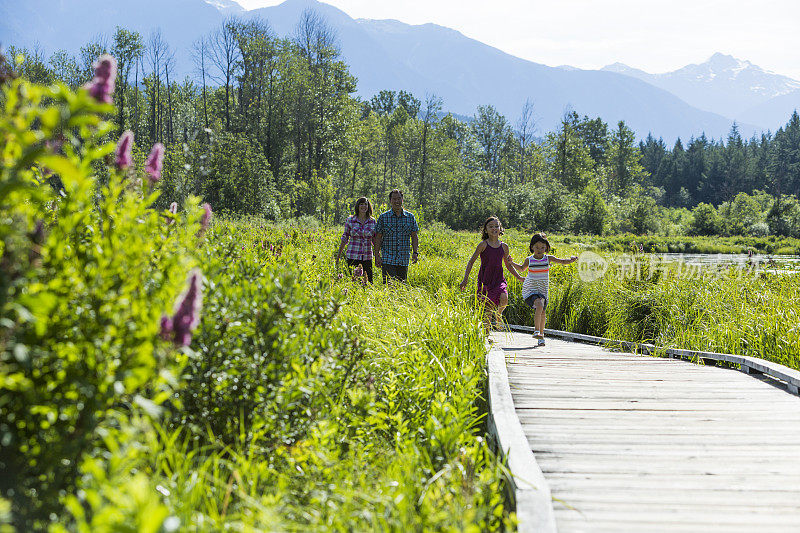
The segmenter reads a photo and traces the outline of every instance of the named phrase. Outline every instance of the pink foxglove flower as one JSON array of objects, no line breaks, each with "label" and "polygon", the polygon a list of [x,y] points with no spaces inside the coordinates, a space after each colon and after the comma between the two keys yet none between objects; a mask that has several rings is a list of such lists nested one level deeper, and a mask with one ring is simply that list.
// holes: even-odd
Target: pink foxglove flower
[{"label": "pink foxglove flower", "polygon": [[213,214],[210,204],[205,203],[201,206],[204,211],[201,218],[201,228],[197,235],[202,236],[208,228],[210,224]]},{"label": "pink foxglove flower", "polygon": [[115,80],[117,73],[117,64],[115,58],[109,54],[105,54],[100,56],[93,66],[95,70],[93,79],[84,86],[88,91],[90,95],[100,102],[105,103],[112,103],[111,95],[115,92]]},{"label": "pink foxglove flower", "polygon": [[190,272],[187,282],[187,289],[178,297],[172,318],[164,314],[161,320],[161,332],[162,338],[171,339],[176,346],[188,346],[191,342],[191,333],[200,323],[200,312],[202,305],[202,275],[199,269],[194,269]]},{"label": "pink foxglove flower", "polygon": [[150,153],[145,163],[145,170],[147,173],[151,186],[160,180],[164,153],[164,146],[160,143],[156,143],[152,148]]},{"label": "pink foxglove flower", "polygon": [[122,134],[119,140],[116,151],[116,165],[118,169],[123,170],[129,168],[132,164],[132,160],[131,151],[134,137],[132,131],[128,130]]},{"label": "pink foxglove flower", "polygon": [[169,340],[173,332],[172,318],[167,315],[163,315],[160,322],[160,331],[161,337],[165,340]]}]

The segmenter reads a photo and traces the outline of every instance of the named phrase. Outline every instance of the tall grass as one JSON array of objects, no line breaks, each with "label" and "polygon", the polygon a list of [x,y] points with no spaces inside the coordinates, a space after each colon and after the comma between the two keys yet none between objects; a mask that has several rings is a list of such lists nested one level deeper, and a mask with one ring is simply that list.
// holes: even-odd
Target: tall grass
[{"label": "tall grass", "polygon": [[[758,357],[800,369],[800,275],[741,270],[709,266],[690,272],[684,266],[659,264],[652,270],[651,254],[638,255],[639,279],[620,268],[623,259],[618,252],[598,251],[611,265],[606,275],[597,281],[585,282],[580,279],[576,265],[552,265],[551,272],[547,327],[629,341],[650,342],[663,346],[694,350],[713,351]],[[430,249],[446,249],[446,256],[423,257],[417,271],[422,285],[427,286],[429,279],[452,286],[459,282],[464,267],[479,238],[477,233],[450,233],[444,236],[422,234],[421,241],[431,243]],[[587,249],[598,249],[607,241],[613,250],[618,244],[644,240],[630,236],[596,239],[572,236],[551,236],[552,254],[562,257],[579,254]],[[520,298],[521,285],[506,273],[509,284],[509,304],[504,317],[510,323],[533,325],[533,313]],[[715,252],[731,244],[736,252],[744,251],[746,240],[738,238],[716,239],[697,237],[682,237],[672,242],[693,243],[682,251],[698,251],[704,246]],[[513,230],[502,236],[517,263],[529,254],[527,246],[530,236]],[[798,244],[795,240],[770,238],[757,239],[754,245],[768,251]]]},{"label": "tall grass", "polygon": [[[621,270],[613,268],[602,279],[588,283],[581,281],[573,267],[554,267],[563,271],[551,277],[550,302],[548,308],[548,327],[630,341],[650,342],[660,346],[694,350],[719,352],[758,357],[800,370],[800,279],[797,275],[776,273],[744,273],[731,269],[721,272],[712,269],[690,277],[673,266],[649,278],[645,260],[642,266],[645,279],[639,280],[621,278]],[[532,315],[515,291],[512,295],[508,313],[508,321],[532,325]]]},{"label": "tall grass", "polygon": [[[412,267],[411,284],[362,286],[334,267],[333,256],[339,238],[338,230],[279,227],[258,222],[221,221],[208,235],[210,249],[204,262],[209,295],[194,354],[209,364],[192,366],[191,386],[180,388],[184,408],[194,405],[192,390],[207,391],[222,379],[213,395],[224,401],[192,408],[210,420],[205,429],[195,416],[189,425],[142,421],[138,438],[119,439],[117,460],[98,458],[86,468],[106,472],[83,484],[92,512],[81,514],[87,500],[70,499],[76,528],[91,531],[113,530],[127,523],[146,531],[146,514],[157,527],[207,531],[232,530],[341,531],[481,531],[513,528],[515,518],[504,503],[503,466],[484,438],[485,336],[473,295],[460,292],[454,282],[456,246],[443,250],[447,238],[437,235],[423,242],[424,263]],[[299,290],[306,291],[309,305],[327,308],[326,297],[339,308],[326,327],[343,331],[341,335],[319,334],[320,342],[349,342],[342,358],[355,347],[354,367],[346,372],[346,390],[326,390],[326,384],[340,384],[342,373],[331,360],[319,364],[313,351],[338,357],[337,347],[292,341],[302,357],[277,346],[264,350],[258,347],[282,338],[306,338],[303,331],[274,332],[256,318],[279,306],[275,328],[291,328],[291,316],[306,312]],[[252,379],[249,362],[265,366],[282,357],[284,377],[266,378],[260,387],[243,393],[244,381]],[[284,420],[280,412],[251,403],[260,397],[278,407],[291,405],[291,418]],[[252,411],[236,416],[237,395],[250,402]],[[146,494],[121,504],[119,494]],[[233,420],[218,420],[221,410],[232,413]],[[225,434],[213,434],[212,427],[222,428]],[[147,453],[137,453],[132,441]],[[103,513],[115,508],[112,519]]]}]

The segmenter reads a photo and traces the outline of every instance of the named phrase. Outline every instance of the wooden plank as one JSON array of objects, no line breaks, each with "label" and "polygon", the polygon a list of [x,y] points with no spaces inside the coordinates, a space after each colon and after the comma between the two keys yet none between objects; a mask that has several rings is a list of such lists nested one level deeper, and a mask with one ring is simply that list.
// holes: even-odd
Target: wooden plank
[{"label": "wooden plank", "polygon": [[716,441],[723,442],[726,447],[736,447],[744,445],[768,447],[787,447],[798,446],[798,433],[796,429],[792,429],[790,433],[780,432],[767,433],[763,432],[693,432],[689,433],[676,431],[628,432],[621,430],[587,432],[583,431],[573,431],[566,427],[561,431],[535,431],[527,432],[527,426],[523,426],[531,442],[545,443],[546,442],[566,444],[580,442],[595,445],[605,443],[623,445],[645,447],[649,445],[674,445],[684,442],[699,448],[707,444],[712,444]]},{"label": "wooden plank", "polygon": [[663,472],[684,473],[688,475],[743,474],[786,476],[797,475],[800,470],[800,465],[787,465],[785,461],[776,460],[772,457],[741,458],[721,457],[703,454],[683,456],[679,458],[642,455],[613,456],[587,453],[577,454],[554,452],[541,452],[535,455],[543,472],[627,473],[656,474]]},{"label": "wooden plank", "polygon": [[[633,521],[617,522],[613,521],[593,522],[590,527],[584,519],[572,520],[570,516],[563,516],[559,515],[559,527],[562,532],[574,531],[579,532],[591,531],[593,533],[637,533],[657,531],[668,531],[672,533],[698,533],[698,527],[693,524],[672,523],[668,525],[646,521]],[[780,532],[785,533],[786,529],[757,527],[753,524],[715,524],[713,531],[721,533],[752,533],[756,530],[760,533]]]},{"label": "wooden plank", "polygon": [[[704,413],[725,412],[732,413],[739,412],[748,413],[752,412],[773,413],[777,411],[766,403],[743,404],[734,402],[715,401],[702,404],[688,400],[671,400],[665,401],[649,399],[631,400],[598,400],[581,398],[557,400],[549,400],[526,396],[522,394],[512,394],[514,402],[518,409],[572,410],[619,411],[686,412]],[[778,406],[784,406],[779,399],[775,401]]]},{"label": "wooden plank", "polygon": [[[749,390],[743,389],[727,391],[692,390],[689,386],[682,388],[672,386],[656,390],[643,388],[625,387],[625,391],[615,390],[610,386],[604,389],[575,386],[563,386],[544,385],[540,386],[529,386],[525,388],[517,386],[511,389],[515,396],[576,399],[623,399],[640,398],[654,400],[674,400],[681,401],[694,398],[706,399],[737,403],[770,403],[773,398],[771,390]],[[800,412],[800,403],[792,401],[784,402],[779,399],[775,401],[785,407],[786,412]]]},{"label": "wooden plank", "polygon": [[[650,344],[646,344],[616,341],[601,337],[577,334],[556,330],[546,329],[546,335],[601,345],[606,345],[610,344],[624,347],[625,350],[642,351],[647,354],[660,353],[672,357],[676,357],[693,360],[712,360],[740,365],[742,370],[763,373],[786,383],[788,391],[794,394],[800,393],[800,372],[780,364],[753,357],[713,352],[688,350],[662,347],[657,347]],[[529,327],[511,325],[510,329],[531,332]],[[524,335],[517,335],[517,342],[529,342]]]},{"label": "wooden plank", "polygon": [[[712,509],[699,502],[679,502],[672,504],[665,502],[641,503],[633,501],[601,502],[577,501],[555,501],[554,512],[568,514],[577,513],[606,519],[624,514],[629,520],[646,516],[648,520],[657,520],[661,518],[666,522],[677,522],[701,524],[716,524],[720,523],[739,524],[743,522],[758,523],[762,522],[773,525],[796,525],[791,516],[797,505],[774,506],[772,515],[766,517],[763,509],[758,507],[727,505],[721,504]],[[608,508],[613,504],[613,511]]]},{"label": "wooden plank", "polygon": [[[622,426],[604,427],[593,425],[575,425],[569,428],[559,425],[548,426],[534,423],[523,422],[524,431],[531,439],[536,439],[540,436],[544,439],[551,435],[569,434],[577,442],[585,440],[593,440],[596,435],[607,434],[611,432],[621,436],[631,436],[634,441],[652,435],[665,436],[672,436],[685,435],[686,430],[689,425],[677,428],[673,427],[662,427],[654,423],[644,426]],[[696,435],[699,439],[696,445],[705,445],[709,439],[718,439],[724,447],[733,447],[731,443],[724,443],[725,436],[738,436],[742,438],[750,435],[777,434],[781,432],[774,427],[766,426],[745,429],[733,426],[725,427],[708,428],[701,425],[692,427],[692,434]],[[800,442],[800,430],[790,427],[786,433],[796,439],[795,443]],[[632,444],[632,440],[624,444]],[[652,440],[653,445],[658,444]]]},{"label": "wooden plank", "polygon": [[764,506],[790,508],[784,510],[791,512],[796,510],[800,496],[800,491],[788,492],[770,491],[746,491],[690,489],[684,490],[668,490],[657,488],[638,489],[634,490],[616,487],[604,487],[599,492],[597,486],[583,486],[575,487],[556,484],[557,489],[565,495],[560,500],[565,504],[577,506],[581,504],[589,505],[596,504],[608,506],[620,503],[637,502],[643,505],[663,504],[667,505],[714,506],[757,507]]},{"label": "wooden plank", "polygon": [[688,476],[667,472],[656,475],[643,474],[638,476],[631,476],[627,474],[580,473],[568,472],[549,472],[547,477],[552,489],[559,486],[559,490],[581,488],[588,490],[595,490],[598,496],[608,490],[617,490],[622,487],[632,490],[641,491],[653,490],[704,491],[710,493],[720,491],[762,492],[783,491],[794,493],[800,492],[800,479],[792,476],[783,478],[777,484],[774,476],[749,476],[738,474],[721,474],[714,476]]},{"label": "wooden plank", "polygon": [[795,444],[793,451],[785,446],[773,446],[767,447],[757,444],[750,444],[734,446],[722,444],[704,444],[686,443],[682,444],[666,443],[651,444],[646,447],[630,444],[586,442],[578,439],[567,442],[546,442],[539,439],[529,439],[532,451],[536,454],[543,453],[581,455],[619,456],[626,457],[630,456],[674,459],[682,457],[699,455],[703,457],[726,458],[732,461],[755,461],[749,457],[757,457],[759,461],[768,458],[785,458],[788,454],[800,457],[800,449]]},{"label": "wooden plank", "polygon": [[[570,445],[590,445],[604,450],[602,441],[612,437],[624,439],[623,442],[614,441],[608,446],[615,446],[620,453],[624,450],[631,450],[646,444],[648,448],[665,448],[678,445],[674,442],[663,442],[667,439],[686,437],[686,428],[659,428],[639,429],[615,428],[611,431],[592,428],[588,431],[583,428],[568,428],[544,429],[540,426],[522,424],[531,444],[542,446],[549,442]],[[771,428],[767,431],[762,430],[745,432],[735,429],[710,431],[703,429],[692,431],[697,440],[687,440],[687,446],[692,446],[698,449],[707,449],[717,447],[740,450],[744,447],[758,446],[766,450],[774,446],[784,448],[781,453],[787,453],[785,446],[796,446],[800,439],[800,431],[794,428],[787,433],[778,433]],[[772,441],[763,438],[764,433],[777,435],[782,434],[791,437],[780,444],[776,441]],[[566,435],[566,439],[558,437]]]},{"label": "wooden plank", "polygon": [[[727,474],[731,475],[770,476],[777,483],[782,475],[800,476],[800,468],[795,467],[787,468],[778,461],[768,461],[756,463],[739,464],[723,461],[710,461],[703,457],[693,461],[683,458],[680,462],[670,461],[648,461],[631,459],[629,462],[608,460],[604,462],[593,457],[589,458],[558,456],[552,458],[546,454],[539,454],[536,458],[546,479],[549,473],[618,474],[627,474],[632,476],[649,475],[655,476],[664,473],[703,477]],[[553,493],[555,497],[560,497],[557,493]]]},{"label": "wooden plank", "polygon": [[[640,410],[617,410],[613,411],[607,410],[588,408],[581,409],[577,408],[566,409],[538,407],[533,406],[526,408],[517,407],[517,411],[520,417],[524,418],[528,414],[540,417],[555,416],[564,416],[565,412],[577,418],[584,417],[607,417],[612,416],[621,420],[628,418],[637,420],[642,419],[644,411]],[[699,410],[663,411],[658,414],[666,423],[671,419],[682,419],[695,417],[699,419],[718,420],[731,420],[731,409],[706,410],[700,409]],[[744,421],[757,415],[760,420],[782,421],[786,415],[793,416],[794,413],[772,410],[766,413],[763,407],[762,409],[740,412],[740,416]],[[790,417],[790,421],[795,419]]]},{"label": "wooden plank", "polygon": [[567,508],[556,503],[556,518],[559,522],[560,532],[565,531],[561,526],[561,519],[584,520],[584,525],[613,521],[621,523],[630,522],[650,523],[658,526],[658,531],[669,531],[668,526],[672,524],[694,524],[697,531],[711,531],[713,527],[720,525],[739,526],[743,524],[748,524],[755,528],[752,532],[761,532],[765,526],[790,528],[783,531],[797,531],[797,524],[795,516],[776,513],[767,513],[762,511],[733,513],[719,512],[710,509],[705,512],[689,510],[673,510],[661,511],[657,507],[642,509],[629,508],[615,509],[592,509],[580,510]]}]

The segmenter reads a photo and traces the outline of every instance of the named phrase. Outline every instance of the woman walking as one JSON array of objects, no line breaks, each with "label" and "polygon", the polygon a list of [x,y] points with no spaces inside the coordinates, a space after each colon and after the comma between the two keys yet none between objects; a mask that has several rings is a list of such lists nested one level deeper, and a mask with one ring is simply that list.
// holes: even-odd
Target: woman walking
[{"label": "woman walking", "polygon": [[346,245],[345,257],[349,266],[361,266],[366,274],[369,283],[373,282],[373,270],[372,266],[373,252],[375,245],[375,235],[376,221],[372,215],[373,211],[370,201],[365,197],[360,197],[355,202],[353,215],[347,218],[340,244],[336,257],[336,264],[337,268],[343,251]]}]

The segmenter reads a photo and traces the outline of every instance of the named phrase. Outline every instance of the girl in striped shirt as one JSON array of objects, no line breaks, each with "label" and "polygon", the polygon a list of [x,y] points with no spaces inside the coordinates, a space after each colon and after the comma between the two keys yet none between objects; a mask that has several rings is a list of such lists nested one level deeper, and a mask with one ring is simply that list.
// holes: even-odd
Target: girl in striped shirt
[{"label": "girl in striped shirt", "polygon": [[559,258],[548,254],[551,248],[549,242],[543,233],[537,233],[532,236],[529,248],[532,255],[526,258],[522,265],[511,263],[521,272],[527,271],[527,275],[523,283],[522,296],[526,304],[534,309],[534,337],[538,338],[538,346],[545,346],[544,335],[549,283],[549,271],[550,263],[567,264],[577,261],[577,257],[573,256],[568,259]]}]

